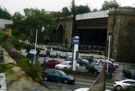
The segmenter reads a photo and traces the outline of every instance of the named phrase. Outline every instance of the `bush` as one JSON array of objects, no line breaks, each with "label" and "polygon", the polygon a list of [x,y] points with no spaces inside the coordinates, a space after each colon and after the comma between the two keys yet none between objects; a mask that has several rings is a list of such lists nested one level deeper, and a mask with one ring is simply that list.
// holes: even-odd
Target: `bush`
[{"label": "bush", "polygon": [[3,73],[4,71],[4,74],[7,69],[7,65],[5,64],[0,64],[0,73]]}]

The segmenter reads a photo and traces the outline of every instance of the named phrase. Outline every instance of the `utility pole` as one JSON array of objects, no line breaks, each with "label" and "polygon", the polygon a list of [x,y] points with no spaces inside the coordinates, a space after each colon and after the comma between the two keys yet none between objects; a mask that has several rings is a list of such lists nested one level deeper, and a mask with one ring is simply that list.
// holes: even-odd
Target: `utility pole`
[{"label": "utility pole", "polygon": [[72,37],[76,36],[76,21],[75,23],[76,17],[76,11],[75,0],[73,0],[72,3],[72,7],[73,19],[72,32]]},{"label": "utility pole", "polygon": [[35,42],[35,49],[36,53],[34,54],[33,63],[34,65],[36,62],[36,56],[37,52],[36,48],[37,44],[37,41],[38,29],[36,29],[36,33]]}]

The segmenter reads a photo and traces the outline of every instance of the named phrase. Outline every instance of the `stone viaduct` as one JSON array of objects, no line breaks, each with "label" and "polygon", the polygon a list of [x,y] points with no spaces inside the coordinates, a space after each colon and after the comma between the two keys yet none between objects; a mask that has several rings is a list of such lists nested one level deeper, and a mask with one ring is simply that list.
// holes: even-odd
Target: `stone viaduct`
[{"label": "stone viaduct", "polygon": [[[89,45],[102,46],[106,47],[106,51],[108,48],[108,40],[110,33],[111,35],[111,45],[110,49],[111,53],[110,52],[110,57],[113,58],[118,61],[122,62],[126,62],[135,63],[135,22],[135,10],[134,8],[130,8],[123,7],[119,8],[113,8],[108,10],[102,11],[93,12],[89,13],[76,15],[76,19],[75,24],[76,24],[76,28],[77,34],[80,38],[80,45]],[[73,30],[72,32],[73,19],[71,15],[70,17],[68,17],[60,18],[56,20],[57,24],[56,37],[57,43],[61,43],[66,46],[69,47],[71,47],[72,36]]]}]

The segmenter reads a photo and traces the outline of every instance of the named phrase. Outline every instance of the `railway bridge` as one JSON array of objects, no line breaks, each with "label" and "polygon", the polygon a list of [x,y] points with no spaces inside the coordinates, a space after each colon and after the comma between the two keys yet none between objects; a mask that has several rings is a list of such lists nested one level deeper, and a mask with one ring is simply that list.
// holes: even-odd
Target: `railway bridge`
[{"label": "railway bridge", "polygon": [[107,51],[108,47],[108,39],[110,35],[111,37],[111,45],[110,49],[111,49],[110,57],[114,58],[118,61],[124,62],[128,62],[135,63],[135,55],[134,57],[135,51],[135,28],[135,9],[133,8],[122,7],[118,8],[112,8],[108,10],[93,12],[82,14],[76,15],[75,20],[75,25],[76,29],[75,30],[71,30],[73,29],[73,17],[71,16],[66,16],[62,18],[56,19],[57,25],[56,35],[56,39],[55,37],[57,43],[60,43],[70,48],[71,47],[72,35],[74,31],[80,38],[80,47],[92,48],[94,45],[94,48],[106,48]]}]

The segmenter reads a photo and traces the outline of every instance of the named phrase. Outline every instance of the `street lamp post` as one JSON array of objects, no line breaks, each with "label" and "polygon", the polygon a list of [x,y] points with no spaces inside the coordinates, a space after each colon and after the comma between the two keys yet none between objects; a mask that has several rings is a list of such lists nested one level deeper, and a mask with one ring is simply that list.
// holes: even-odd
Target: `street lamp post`
[{"label": "street lamp post", "polygon": [[[108,61],[110,58],[110,53],[111,49],[110,51],[111,38],[111,33],[109,33],[109,37],[108,44]],[[108,70],[109,64],[108,62],[107,65],[107,73],[109,69]]]},{"label": "street lamp post", "polygon": [[37,41],[38,29],[36,29],[36,33],[35,42],[35,49],[36,53],[34,55],[33,64],[37,63],[36,62],[36,58],[37,50],[36,52]]}]

